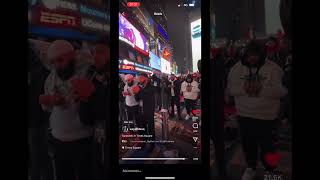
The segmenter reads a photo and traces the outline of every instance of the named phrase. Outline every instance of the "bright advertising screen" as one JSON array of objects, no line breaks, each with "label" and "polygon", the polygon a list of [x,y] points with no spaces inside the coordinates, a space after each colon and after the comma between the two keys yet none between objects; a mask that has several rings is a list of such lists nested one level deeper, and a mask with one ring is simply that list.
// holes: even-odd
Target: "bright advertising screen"
[{"label": "bright advertising screen", "polygon": [[283,30],[280,18],[280,12],[279,8],[280,0],[267,0],[269,1],[264,1],[265,3],[265,9],[266,27],[266,34],[269,35],[276,34],[278,30]]},{"label": "bright advertising screen", "polygon": [[193,69],[192,70],[193,72],[197,72],[198,71],[197,64],[198,60],[202,59],[201,58],[201,19],[199,19],[197,20],[192,22],[191,25],[191,32],[192,56],[192,65]]},{"label": "bright advertising screen", "polygon": [[133,47],[137,49],[145,52],[148,53],[149,51],[148,45],[145,36],[136,29],[123,15],[119,13],[119,39],[129,44]]},{"label": "bright advertising screen", "polygon": [[153,69],[161,70],[161,59],[155,54],[151,52],[150,53],[150,67],[155,68]]},{"label": "bright advertising screen", "polygon": [[161,59],[161,72],[167,74],[171,74],[171,67],[170,62],[162,58]]}]

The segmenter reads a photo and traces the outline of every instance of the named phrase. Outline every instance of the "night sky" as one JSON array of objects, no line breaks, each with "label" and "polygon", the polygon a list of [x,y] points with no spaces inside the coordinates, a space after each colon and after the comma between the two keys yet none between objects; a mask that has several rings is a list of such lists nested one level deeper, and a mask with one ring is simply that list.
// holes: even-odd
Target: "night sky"
[{"label": "night sky", "polygon": [[[174,0],[164,0],[166,4],[166,9],[164,9],[165,13],[166,13],[168,21],[167,20],[168,26],[168,34],[173,46],[174,50],[174,54],[173,58],[176,60],[180,73],[181,71],[180,70],[186,71],[185,67],[187,62],[190,67],[188,68],[192,68],[192,58],[191,45],[191,40],[189,36],[191,34],[186,35],[187,31],[190,31],[190,25],[188,22],[188,11],[186,8],[182,7],[178,7],[178,1]],[[188,62],[183,61],[185,56]],[[189,50],[187,50],[187,46],[191,46]]]}]

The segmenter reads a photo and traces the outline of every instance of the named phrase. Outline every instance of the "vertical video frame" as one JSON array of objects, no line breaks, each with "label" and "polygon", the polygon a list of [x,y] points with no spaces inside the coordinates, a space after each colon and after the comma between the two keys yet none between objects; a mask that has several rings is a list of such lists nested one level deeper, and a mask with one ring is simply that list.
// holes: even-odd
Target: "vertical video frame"
[{"label": "vertical video frame", "polygon": [[[231,179],[240,179],[244,180],[257,179],[271,179],[292,180],[292,76],[292,53],[292,1],[282,0],[253,1],[237,1],[225,3],[211,2],[211,39],[211,61],[216,62],[220,73],[215,80],[221,82],[222,90],[220,96],[224,98],[220,104],[223,108],[223,116],[220,120],[222,125],[224,157],[227,160],[223,164]],[[214,148],[212,148],[213,167],[220,162],[214,161],[220,157],[215,156]]]},{"label": "vertical video frame", "polygon": [[109,1],[95,0],[28,0],[28,75],[29,101],[28,108],[29,120],[28,129],[29,163],[28,171],[29,179],[35,180],[39,179],[48,180],[77,179],[81,180],[106,179],[106,173],[108,169],[108,141],[105,129],[109,114],[108,99],[110,81],[109,62],[109,40],[110,26]]},{"label": "vertical video frame", "polygon": [[201,57],[201,1],[188,1],[166,0],[162,1],[156,0],[129,1],[119,1],[119,98],[119,145],[119,164],[192,164],[201,162],[201,74],[198,68]]}]

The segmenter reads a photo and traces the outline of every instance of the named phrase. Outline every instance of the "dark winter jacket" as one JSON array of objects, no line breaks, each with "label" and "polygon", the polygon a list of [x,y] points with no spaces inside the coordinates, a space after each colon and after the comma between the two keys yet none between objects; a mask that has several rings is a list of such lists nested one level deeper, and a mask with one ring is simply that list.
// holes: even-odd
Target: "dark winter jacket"
[{"label": "dark winter jacket", "polygon": [[96,126],[105,126],[106,121],[108,120],[109,114],[109,106],[110,88],[106,86],[105,82],[101,82],[94,78],[94,74],[98,72],[96,70],[93,66],[89,68],[88,73],[88,78],[93,77],[92,81],[95,86],[96,90],[93,95],[89,98],[88,102],[81,102],[80,109],[80,116],[81,122],[87,125]]},{"label": "dark winter jacket", "polygon": [[155,90],[155,88],[150,84],[152,83],[148,83],[137,95],[136,93],[136,100],[138,101],[142,100],[142,113],[143,119],[147,121],[150,120],[154,120],[155,102],[154,94]]},{"label": "dark winter jacket", "polygon": [[30,50],[29,59],[29,75],[28,96],[28,127],[30,128],[34,128],[41,127],[46,123],[48,122],[49,118],[49,113],[43,111],[40,104],[39,103],[39,95],[44,94],[44,84],[46,79],[50,72],[46,68],[46,67],[42,65],[41,61],[37,58],[32,50]]}]

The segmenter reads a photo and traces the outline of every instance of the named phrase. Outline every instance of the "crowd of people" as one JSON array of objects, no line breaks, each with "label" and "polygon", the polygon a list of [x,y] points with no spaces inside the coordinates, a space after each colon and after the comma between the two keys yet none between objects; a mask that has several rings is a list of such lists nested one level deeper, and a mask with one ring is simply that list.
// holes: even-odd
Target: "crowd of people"
[{"label": "crowd of people", "polygon": [[[78,54],[78,52],[72,44],[65,40],[57,40],[51,43],[47,51],[47,55],[50,65],[50,69],[46,68],[41,59],[37,58],[34,51],[30,45],[29,49],[29,78],[28,82],[29,92],[29,131],[30,177],[32,180],[51,179],[55,176],[57,180],[66,180],[77,179],[82,180],[97,179],[106,169],[102,171],[96,171],[102,166],[104,159],[103,155],[107,146],[105,142],[105,129],[108,116],[109,104],[107,100],[109,95],[107,67],[107,62],[109,55],[108,46],[100,44],[96,45],[95,50],[92,56],[91,62]],[[52,154],[50,158],[48,154]]]},{"label": "crowd of people", "polygon": [[170,119],[175,119],[179,121],[183,121],[182,110],[186,108],[186,115],[183,119],[188,120],[197,115],[192,111],[197,109],[200,103],[200,84],[201,79],[199,73],[189,74],[177,76],[172,73],[170,76],[164,75],[160,79],[155,73],[151,76],[144,73],[135,75],[129,74],[120,74],[120,85],[119,83],[120,100],[119,104],[120,108],[119,120],[122,128],[123,122],[130,122],[129,126],[131,126],[145,129],[146,133],[155,137],[155,127],[154,123],[155,121],[154,117],[156,112],[158,113],[164,109],[168,110]]},{"label": "crowd of people", "polygon": [[[32,180],[43,179],[53,179],[53,163],[57,180],[74,179],[96,179],[94,169],[100,168],[93,168],[101,163],[101,157],[96,157],[94,151],[109,147],[105,142],[105,130],[109,108],[109,87],[107,64],[109,53],[105,45],[97,45],[93,58],[93,63],[81,62],[72,44],[64,40],[57,40],[52,42],[47,51],[48,60],[51,64],[51,69],[47,69],[35,55],[32,49],[29,50],[29,72],[28,76],[29,98],[29,129],[30,176]],[[291,44],[287,38],[278,39],[271,36],[264,45],[253,40],[244,46],[238,46],[232,43],[225,48],[218,49],[213,55],[213,59],[222,59],[224,63],[224,83],[226,104],[230,104],[236,107],[243,148],[248,166],[242,179],[248,180],[254,177],[257,164],[258,148],[260,146],[262,161],[268,171],[276,167],[274,160],[279,158],[271,136],[278,119],[286,119],[291,122],[292,63]],[[165,109],[169,112],[170,119],[178,121],[189,120],[196,115],[194,110],[198,109],[200,105],[200,91],[201,77],[200,73],[184,74],[177,76],[173,74],[159,76],[142,73],[137,75],[127,74],[120,74],[119,93],[119,119],[121,126],[126,122],[132,127],[144,129],[146,134],[155,139],[155,114]],[[150,150],[155,147],[151,143]],[[52,157],[47,156],[51,151]]]}]

